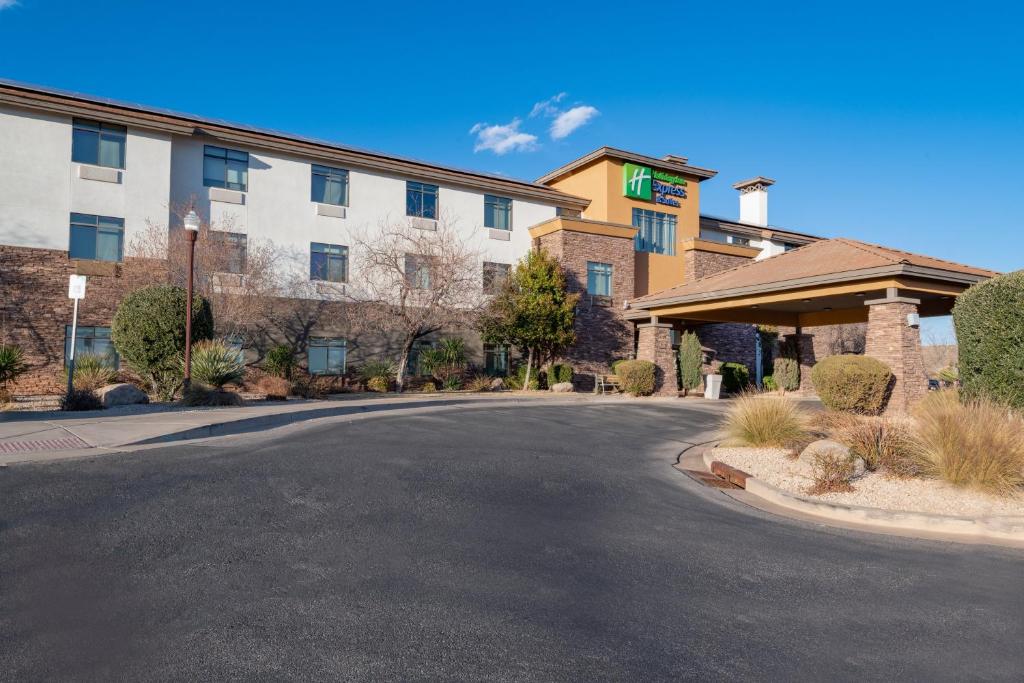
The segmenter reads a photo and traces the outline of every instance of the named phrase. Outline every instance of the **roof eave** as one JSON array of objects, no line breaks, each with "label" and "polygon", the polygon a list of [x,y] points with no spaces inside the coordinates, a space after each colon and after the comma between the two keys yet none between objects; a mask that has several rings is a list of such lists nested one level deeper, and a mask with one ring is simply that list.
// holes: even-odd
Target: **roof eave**
[{"label": "roof eave", "polygon": [[698,178],[698,183],[717,175],[717,171],[681,163],[668,161],[606,146],[593,151],[546,174],[534,181],[539,184],[546,184],[554,181],[578,169],[606,156],[631,161],[658,168],[671,170],[678,173],[690,175]]}]

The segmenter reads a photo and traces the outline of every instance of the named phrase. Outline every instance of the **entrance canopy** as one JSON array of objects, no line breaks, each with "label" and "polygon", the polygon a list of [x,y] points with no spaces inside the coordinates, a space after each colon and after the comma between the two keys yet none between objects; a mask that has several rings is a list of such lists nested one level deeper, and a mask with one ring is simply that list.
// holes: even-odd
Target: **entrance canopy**
[{"label": "entrance canopy", "polygon": [[956,297],[971,285],[995,276],[996,272],[848,239],[838,238],[818,241],[779,255],[751,261],[730,269],[631,301],[625,317],[639,321],[649,319],[681,319],[705,322],[737,322],[804,327],[868,321],[870,303],[900,299],[915,303],[920,316],[949,315]]}]

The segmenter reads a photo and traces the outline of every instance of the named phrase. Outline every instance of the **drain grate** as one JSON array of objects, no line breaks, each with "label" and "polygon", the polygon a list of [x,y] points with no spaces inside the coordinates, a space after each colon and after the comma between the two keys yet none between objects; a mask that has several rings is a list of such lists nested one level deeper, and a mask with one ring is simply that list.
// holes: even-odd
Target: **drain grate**
[{"label": "drain grate", "polygon": [[66,450],[92,447],[87,442],[75,436],[63,437],[65,438],[27,441],[0,442],[0,454]]},{"label": "drain grate", "polygon": [[740,487],[733,483],[708,472],[680,468],[682,471],[693,479],[706,486],[715,488],[726,489],[739,489]]}]

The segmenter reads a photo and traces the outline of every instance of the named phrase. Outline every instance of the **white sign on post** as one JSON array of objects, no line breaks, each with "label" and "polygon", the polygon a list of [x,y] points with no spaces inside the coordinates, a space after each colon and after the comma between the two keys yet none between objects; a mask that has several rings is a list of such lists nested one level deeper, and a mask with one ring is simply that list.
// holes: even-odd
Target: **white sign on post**
[{"label": "white sign on post", "polygon": [[70,275],[69,282],[68,297],[71,299],[78,300],[83,299],[85,295],[86,283],[87,278],[83,275]]}]

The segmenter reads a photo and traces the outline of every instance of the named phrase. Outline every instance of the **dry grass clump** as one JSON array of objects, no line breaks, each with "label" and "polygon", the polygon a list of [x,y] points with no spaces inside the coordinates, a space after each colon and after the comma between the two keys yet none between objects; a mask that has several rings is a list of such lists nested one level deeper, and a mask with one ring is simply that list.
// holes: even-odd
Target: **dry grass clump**
[{"label": "dry grass clump", "polygon": [[1024,420],[1018,413],[987,400],[979,399],[960,402],[955,391],[933,392],[920,402],[915,411],[917,426],[913,449],[925,474],[938,477],[954,485],[1003,494],[1018,490],[1024,483]]},{"label": "dry grass clump", "polygon": [[477,374],[467,381],[464,387],[473,392],[491,392],[493,379],[485,374]]},{"label": "dry grass clump", "polygon": [[744,446],[789,448],[807,441],[808,435],[806,420],[795,402],[784,396],[756,394],[743,394],[737,399],[724,417],[723,430],[729,442]]},{"label": "dry grass clump", "polygon": [[256,389],[261,393],[263,393],[268,401],[276,400],[281,401],[286,400],[292,389],[292,383],[288,380],[280,376],[267,374],[260,377],[255,383]]},{"label": "dry grass clump", "polygon": [[839,423],[832,433],[833,438],[849,447],[852,454],[863,459],[866,468],[870,471],[883,470],[888,474],[897,478],[907,478],[921,475],[921,465],[915,454],[912,426],[907,421],[893,418],[884,418],[849,416],[851,419]]},{"label": "dry grass clump", "polygon": [[851,458],[841,456],[829,451],[821,451],[813,453],[812,466],[813,485],[808,489],[808,493],[815,495],[833,492],[848,492],[854,490],[850,482],[854,472],[854,465]]}]

